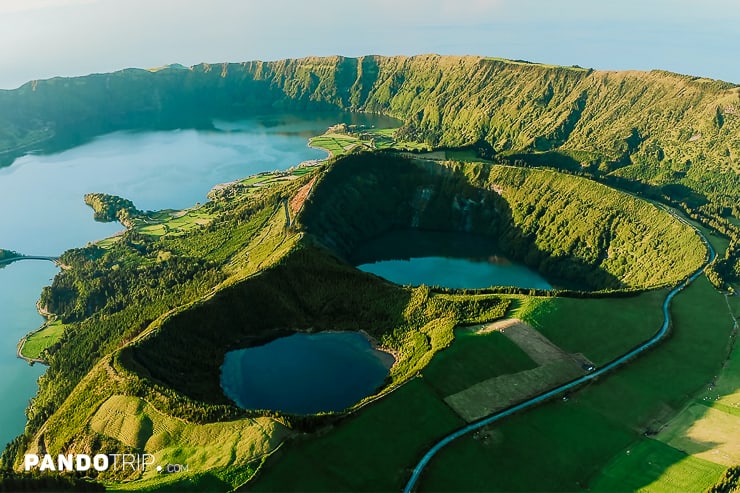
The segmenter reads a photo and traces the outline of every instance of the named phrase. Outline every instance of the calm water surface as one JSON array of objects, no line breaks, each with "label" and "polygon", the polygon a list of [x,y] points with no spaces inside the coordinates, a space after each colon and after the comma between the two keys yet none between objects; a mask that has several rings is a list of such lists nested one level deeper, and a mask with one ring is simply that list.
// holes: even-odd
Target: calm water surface
[{"label": "calm water surface", "polygon": [[[132,200],[142,210],[185,208],[206,200],[206,194],[216,184],[230,181],[259,172],[290,168],[305,160],[325,158],[326,152],[307,147],[308,138],[323,133],[328,126],[340,122],[391,127],[396,120],[369,115],[340,113],[327,113],[318,115],[282,114],[264,115],[238,121],[215,121],[211,131],[196,130],[120,132],[99,137],[86,144],[55,154],[23,156],[8,167],[0,168],[0,247],[31,255],[58,255],[70,248],[84,246],[87,242],[106,237],[122,229],[118,223],[98,223],[92,220],[93,212],[83,201],[84,193],[99,192],[119,195]],[[0,447],[22,431],[25,422],[24,409],[37,389],[35,381],[43,371],[42,365],[32,367],[16,357],[16,344],[21,337],[41,324],[43,319],[36,312],[35,303],[43,286],[49,285],[57,270],[51,262],[22,261],[0,269],[0,329],[2,333],[0,351],[0,394],[4,399],[0,414]]]},{"label": "calm water surface", "polygon": [[221,373],[221,384],[225,394],[241,407],[247,409],[266,409],[298,414],[310,414],[325,411],[341,411],[370,395],[383,383],[393,359],[389,354],[374,350],[369,342],[362,334],[326,332],[314,334],[297,334],[277,339],[265,345],[233,351],[226,354]]},{"label": "calm water surface", "polygon": [[358,269],[377,275],[398,284],[437,286],[451,288],[484,288],[494,286],[513,286],[525,288],[552,289],[551,284],[537,272],[502,255],[496,248],[493,240],[482,236],[460,233],[414,231],[396,231],[367,243],[355,252],[354,259]]},{"label": "calm water surface", "polygon": [[8,265],[0,269],[0,395],[3,401],[0,411],[0,448],[4,446],[23,430],[25,423],[24,411],[30,399],[37,391],[36,381],[46,368],[41,365],[29,366],[26,362],[16,357],[16,349],[18,341],[31,330],[35,329],[43,323],[42,317],[36,312],[34,304],[39,297],[40,287],[48,284],[58,270],[53,263],[44,261],[33,261],[29,260]]}]

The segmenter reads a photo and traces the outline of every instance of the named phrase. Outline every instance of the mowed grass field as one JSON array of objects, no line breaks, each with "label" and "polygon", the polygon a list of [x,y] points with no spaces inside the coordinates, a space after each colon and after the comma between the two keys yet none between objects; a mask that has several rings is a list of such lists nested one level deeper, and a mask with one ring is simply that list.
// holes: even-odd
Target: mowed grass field
[{"label": "mowed grass field", "polygon": [[[659,346],[631,362],[627,366],[571,395],[569,401],[556,400],[491,426],[491,439],[485,442],[466,436],[452,443],[433,458],[419,483],[419,491],[575,491],[623,482],[625,490],[663,491],[661,484],[674,484],[674,491],[701,491],[718,478],[723,468],[705,467],[700,480],[701,488],[692,490],[697,461],[682,461],[671,446],[653,447],[651,454],[658,454],[659,458],[620,469],[609,466],[627,450],[644,441],[643,433],[655,431],[680,410],[688,400],[717,374],[726,354],[731,326],[723,296],[714,290],[704,276],[674,299],[672,310],[675,323],[670,337]],[[613,324],[624,307],[616,304],[599,313],[585,308],[579,313],[574,312],[568,326],[580,326],[586,315],[597,316],[602,325]],[[650,305],[655,301],[645,297],[644,302]],[[550,339],[557,343],[557,330]],[[601,477],[608,473],[611,483]],[[633,315],[638,322],[643,318]],[[685,485],[679,483],[686,477]]]},{"label": "mowed grass field", "polygon": [[[136,226],[136,230],[142,234],[150,236],[161,236],[167,234],[184,234],[196,228],[207,225],[212,219],[212,215],[197,209],[187,209],[182,211],[161,211],[151,214],[147,220],[138,220]],[[151,225],[147,223],[151,221]]]},{"label": "mowed grass field", "polygon": [[[740,464],[740,351],[735,343],[733,349],[717,378],[704,388],[658,435],[658,439],[695,457],[726,466]],[[740,312],[740,296],[726,297],[727,310],[736,318]]]},{"label": "mowed grass field", "polygon": [[333,156],[339,156],[345,154],[357,146],[367,146],[358,139],[360,138],[345,134],[328,133],[309,139],[309,145],[312,147],[323,149],[330,153]]},{"label": "mowed grass field", "polygon": [[608,492],[623,492],[627,491],[659,493],[702,492],[722,474],[724,467],[708,461],[696,458],[656,440],[645,438],[623,451],[605,468],[599,478],[592,486],[591,491]]},{"label": "mowed grass field", "polygon": [[440,396],[445,397],[466,389],[475,383],[504,374],[515,373],[535,368],[536,364],[529,356],[512,341],[499,332],[493,332],[485,334],[477,334],[469,329],[456,329],[455,334],[455,340],[452,348],[442,351],[436,355],[423,372],[425,380]]},{"label": "mowed grass field", "polygon": [[570,298],[552,298],[530,301],[514,312],[514,315],[528,323],[562,349],[570,353],[582,353],[597,366],[609,362],[656,333],[663,321],[662,310],[662,303],[668,291],[663,288],[627,298],[578,299]]},{"label": "mowed grass field", "polygon": [[42,351],[58,342],[61,338],[66,327],[61,321],[56,321],[47,325],[42,329],[28,336],[22,348],[21,352],[22,356],[31,359],[36,359],[40,358]]}]

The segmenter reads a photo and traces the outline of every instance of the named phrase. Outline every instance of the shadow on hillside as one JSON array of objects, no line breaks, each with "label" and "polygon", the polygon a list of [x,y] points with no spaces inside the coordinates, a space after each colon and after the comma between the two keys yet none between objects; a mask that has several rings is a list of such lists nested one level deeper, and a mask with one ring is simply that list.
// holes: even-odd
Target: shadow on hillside
[{"label": "shadow on hillside", "polygon": [[226,351],[259,345],[296,332],[345,331],[365,331],[371,335],[379,337],[402,324],[403,314],[411,295],[409,291],[363,273],[340,261],[323,248],[305,247],[291,253],[279,264],[256,276],[222,290],[209,300],[170,317],[154,335],[125,350],[121,360],[130,370],[164,384],[192,399],[210,404],[231,404],[220,389],[220,370]]},{"label": "shadow on hillside", "polygon": [[[340,257],[355,265],[381,259],[372,257],[365,247],[368,242],[399,231],[418,230],[443,233],[465,233],[477,236],[476,241],[470,241],[470,254],[464,254],[464,248],[455,247],[457,254],[471,257],[499,253],[536,270],[556,284],[574,289],[593,290],[623,287],[622,281],[611,274],[574,256],[555,256],[538,247],[533,236],[525,234],[516,224],[509,205],[498,193],[470,183],[476,179],[434,163],[411,161],[394,156],[358,155],[337,163],[313,192],[312,207],[307,207],[301,219],[306,229]],[[395,255],[392,244],[383,254],[390,258],[404,258],[445,251],[445,245],[399,243]]]}]

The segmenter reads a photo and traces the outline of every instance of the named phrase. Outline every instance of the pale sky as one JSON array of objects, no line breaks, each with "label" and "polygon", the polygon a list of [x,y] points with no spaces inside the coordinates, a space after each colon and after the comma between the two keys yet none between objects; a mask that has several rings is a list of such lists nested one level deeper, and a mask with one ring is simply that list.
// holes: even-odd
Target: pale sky
[{"label": "pale sky", "polygon": [[575,0],[198,0],[0,0],[0,88],[12,88],[32,79],[110,71],[128,67],[153,67],[167,64],[277,59],[338,54],[347,56],[437,53],[442,54],[473,54],[612,70],[657,68],[740,83],[740,64],[735,63],[740,39],[740,0],[625,0],[619,1]]}]

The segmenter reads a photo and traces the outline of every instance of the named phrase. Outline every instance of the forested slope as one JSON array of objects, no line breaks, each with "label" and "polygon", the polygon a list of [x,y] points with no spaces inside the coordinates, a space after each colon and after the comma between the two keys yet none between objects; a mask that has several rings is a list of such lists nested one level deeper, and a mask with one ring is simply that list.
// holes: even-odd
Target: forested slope
[{"label": "forested slope", "polygon": [[552,171],[483,164],[440,164],[396,158],[379,154],[363,154],[338,160],[317,187],[301,218],[307,230],[341,255],[351,259],[353,250],[361,243],[392,230],[414,228],[433,230],[471,232],[486,236],[507,254],[551,277],[587,289],[647,288],[677,282],[699,267],[705,258],[705,250],[699,237],[689,228],[656,206],[589,180]]},{"label": "forested slope", "polygon": [[146,127],[208,126],[212,116],[234,116],[260,110],[285,109],[346,109],[385,113],[400,117],[405,123],[402,134],[440,146],[462,146],[482,142],[496,152],[564,150],[572,153],[587,166],[658,184],[681,183],[728,207],[736,207],[740,186],[740,87],[728,83],[664,72],[605,72],[572,67],[558,67],[478,57],[445,57],[431,55],[411,57],[312,58],[232,64],[203,64],[188,68],[172,67],[154,71],[131,69],[109,74],[30,82],[13,91],[0,91],[0,149],[8,156],[26,149],[58,146],[115,129]]}]

